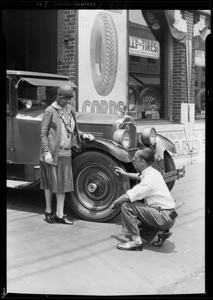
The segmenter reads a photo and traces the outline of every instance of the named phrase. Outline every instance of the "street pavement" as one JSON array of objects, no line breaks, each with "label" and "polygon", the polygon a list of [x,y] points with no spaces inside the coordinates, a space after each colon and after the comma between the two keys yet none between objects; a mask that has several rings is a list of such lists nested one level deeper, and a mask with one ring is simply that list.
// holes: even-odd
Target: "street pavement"
[{"label": "street pavement", "polygon": [[68,217],[74,220],[74,225],[50,224],[44,222],[44,216],[45,202],[43,192],[39,190],[8,190],[7,201],[7,293],[62,295],[101,295],[110,296],[135,295],[200,294],[205,293],[205,162],[200,162],[193,164],[186,165],[186,176],[182,179],[177,181],[171,193],[176,200],[178,217],[172,230],[173,234],[164,244],[162,248],[155,247],[150,244],[144,244],[144,251],[121,251],[116,249],[117,243],[128,240],[122,232],[120,215],[110,222],[104,223],[89,222],[80,219],[70,211],[69,207],[65,207]]}]

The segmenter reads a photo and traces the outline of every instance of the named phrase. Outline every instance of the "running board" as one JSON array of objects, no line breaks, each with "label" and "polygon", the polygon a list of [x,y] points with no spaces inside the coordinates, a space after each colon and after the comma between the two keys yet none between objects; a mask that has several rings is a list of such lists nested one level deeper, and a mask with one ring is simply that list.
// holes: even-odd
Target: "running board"
[{"label": "running board", "polygon": [[15,180],[7,180],[7,187],[10,188],[19,189],[24,188],[28,188],[33,187],[36,183],[37,185],[38,181],[34,182],[21,181]]}]

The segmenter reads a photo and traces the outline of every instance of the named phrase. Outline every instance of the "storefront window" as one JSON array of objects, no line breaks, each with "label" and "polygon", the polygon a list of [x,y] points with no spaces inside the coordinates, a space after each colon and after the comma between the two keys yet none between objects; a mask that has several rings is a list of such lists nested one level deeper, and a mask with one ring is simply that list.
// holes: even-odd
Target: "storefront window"
[{"label": "storefront window", "polygon": [[160,119],[159,109],[160,111],[160,44],[153,35],[144,18],[141,10],[129,10],[129,108],[129,114],[133,116],[136,119]]}]

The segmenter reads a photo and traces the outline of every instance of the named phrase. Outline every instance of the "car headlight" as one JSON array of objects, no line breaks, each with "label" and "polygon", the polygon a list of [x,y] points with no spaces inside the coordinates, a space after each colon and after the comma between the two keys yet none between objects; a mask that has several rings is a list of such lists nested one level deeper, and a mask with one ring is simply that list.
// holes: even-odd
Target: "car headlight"
[{"label": "car headlight", "polygon": [[143,128],[141,132],[141,140],[143,144],[150,146],[150,145],[154,145],[156,141],[156,132],[155,128],[151,128],[145,127],[147,128]]},{"label": "car headlight", "polygon": [[125,129],[118,129],[114,132],[113,139],[113,140],[121,144],[122,144],[122,146],[126,149],[128,149],[129,148],[131,144],[131,140],[130,133]]},{"label": "car headlight", "polygon": [[32,101],[30,100],[26,100],[26,103],[25,104],[27,109],[30,109],[32,106]]}]

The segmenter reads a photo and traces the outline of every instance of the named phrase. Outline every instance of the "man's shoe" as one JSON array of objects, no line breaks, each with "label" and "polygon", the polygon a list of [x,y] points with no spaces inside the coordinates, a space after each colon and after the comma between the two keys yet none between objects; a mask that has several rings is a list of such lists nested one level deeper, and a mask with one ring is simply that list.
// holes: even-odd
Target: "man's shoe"
[{"label": "man's shoe", "polygon": [[130,251],[142,251],[143,249],[143,243],[139,244],[137,244],[133,241],[127,241],[129,242],[122,243],[117,245],[117,249],[121,250]]},{"label": "man's shoe", "polygon": [[59,218],[55,213],[55,218],[54,216],[56,223],[58,223],[71,225],[75,224],[73,222],[68,220],[66,217],[66,215],[65,215],[61,218]]},{"label": "man's shoe", "polygon": [[153,245],[158,247],[162,247],[166,239],[168,239],[172,234],[172,232],[168,231],[163,232],[162,234],[158,234],[158,240],[157,242],[153,242]]},{"label": "man's shoe", "polygon": [[44,219],[46,222],[51,224],[54,223],[54,216],[52,212],[50,213],[49,213],[45,211],[45,219]]}]

